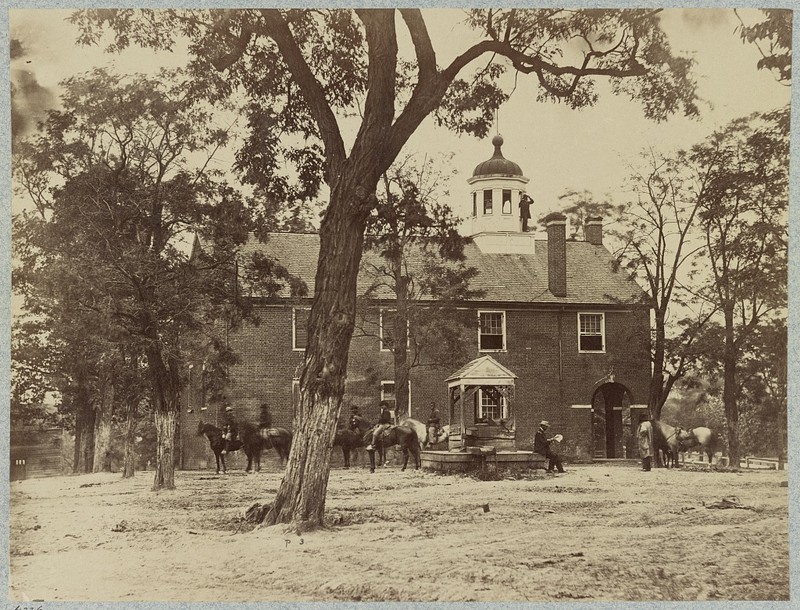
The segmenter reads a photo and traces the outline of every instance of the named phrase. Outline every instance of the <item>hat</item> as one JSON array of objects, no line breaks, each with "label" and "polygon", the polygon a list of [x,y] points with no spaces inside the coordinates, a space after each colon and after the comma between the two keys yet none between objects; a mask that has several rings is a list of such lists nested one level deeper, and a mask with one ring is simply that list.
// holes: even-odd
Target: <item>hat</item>
[{"label": "hat", "polygon": [[540,427],[549,427],[550,425],[549,421],[544,420],[540,422]]},{"label": "hat", "polygon": [[232,412],[233,410],[233,408],[229,406],[225,408],[225,411],[228,412]]},{"label": "hat", "polygon": [[381,407],[389,408],[389,403],[386,401],[384,400],[379,403],[380,408]]},{"label": "hat", "polygon": [[354,412],[359,411],[359,406],[357,405],[352,405],[351,407],[351,411]]}]

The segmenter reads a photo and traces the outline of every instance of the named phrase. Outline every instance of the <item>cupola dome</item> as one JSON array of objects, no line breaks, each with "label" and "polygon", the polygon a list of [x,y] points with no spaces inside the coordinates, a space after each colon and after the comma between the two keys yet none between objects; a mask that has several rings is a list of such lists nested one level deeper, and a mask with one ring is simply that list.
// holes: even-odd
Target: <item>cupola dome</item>
[{"label": "cupola dome", "polygon": [[477,165],[473,173],[473,177],[482,176],[522,176],[523,173],[519,165],[505,158],[501,151],[501,147],[504,141],[501,135],[497,134],[492,140],[495,150],[493,156],[489,159]]}]

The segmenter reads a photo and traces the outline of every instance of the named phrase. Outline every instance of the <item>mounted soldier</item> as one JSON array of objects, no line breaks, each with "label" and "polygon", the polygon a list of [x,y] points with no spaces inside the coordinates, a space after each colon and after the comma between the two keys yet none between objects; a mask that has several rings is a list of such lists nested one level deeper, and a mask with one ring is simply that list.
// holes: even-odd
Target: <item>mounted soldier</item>
[{"label": "mounted soldier", "polygon": [[231,442],[238,437],[238,425],[235,418],[233,407],[227,406],[224,411],[223,418],[223,437],[225,441],[225,445],[221,453],[223,455],[228,452]]},{"label": "mounted soldier", "polygon": [[391,412],[390,412],[388,403],[385,401],[380,401],[381,411],[378,422],[373,431],[373,436],[372,443],[365,448],[369,451],[374,450],[381,436],[393,423]]}]

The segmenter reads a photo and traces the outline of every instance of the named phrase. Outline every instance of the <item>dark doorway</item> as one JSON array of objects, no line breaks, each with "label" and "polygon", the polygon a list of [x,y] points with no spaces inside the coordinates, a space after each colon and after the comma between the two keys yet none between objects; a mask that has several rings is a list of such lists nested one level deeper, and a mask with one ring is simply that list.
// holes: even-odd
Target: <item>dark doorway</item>
[{"label": "dark doorway", "polygon": [[631,444],[630,423],[630,393],[624,385],[612,382],[604,384],[596,390],[592,400],[592,413],[594,449],[594,458],[618,458],[627,457],[628,448]]}]

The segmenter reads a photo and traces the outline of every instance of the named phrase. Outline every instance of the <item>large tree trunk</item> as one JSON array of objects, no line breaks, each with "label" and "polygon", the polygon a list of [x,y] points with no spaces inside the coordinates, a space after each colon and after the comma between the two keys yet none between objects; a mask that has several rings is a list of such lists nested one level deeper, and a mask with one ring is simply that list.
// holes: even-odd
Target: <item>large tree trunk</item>
[{"label": "large tree trunk", "polygon": [[135,460],[136,412],[136,400],[129,399],[126,406],[126,417],[124,441],[124,453],[123,478],[130,478],[134,476],[135,468]]},{"label": "large tree trunk", "polygon": [[723,377],[724,381],[723,392],[723,402],[726,421],[726,428],[728,439],[728,454],[730,466],[735,467],[739,466],[740,455],[738,422],[739,418],[737,398],[737,376],[736,372],[738,351],[735,340],[733,312],[731,307],[729,311],[725,311],[725,340],[723,364]]},{"label": "large tree trunk", "polygon": [[[320,251],[315,283],[315,296],[308,325],[309,339],[301,381],[301,398],[293,418],[294,438],[285,474],[265,521],[269,525],[281,523],[292,524],[300,530],[324,525],[324,510],[333,441],[344,388],[350,343],[355,323],[356,299],[356,283],[362,251],[367,212],[371,203],[367,198],[373,196],[379,173],[375,173],[371,189],[349,182],[343,175],[331,192],[331,201],[320,230]],[[367,172],[352,172],[357,175]]]},{"label": "large tree trunk", "polygon": [[75,398],[77,405],[75,423],[75,438],[73,468],[73,473],[85,473],[92,472],[94,459],[94,444],[95,412],[90,403],[88,392],[84,387],[80,387]]},{"label": "large tree trunk", "polygon": [[170,489],[175,489],[175,440],[177,416],[179,405],[179,381],[177,373],[178,368],[173,356],[165,365],[159,341],[154,337],[147,352],[148,364],[153,391],[154,421],[156,429],[156,444],[155,469],[153,490]]},{"label": "large tree trunk", "polygon": [[94,455],[93,472],[111,471],[110,457],[112,430],[112,419],[115,389],[113,384],[110,379],[107,379],[103,388],[101,399],[97,404],[95,416],[94,441]]}]

